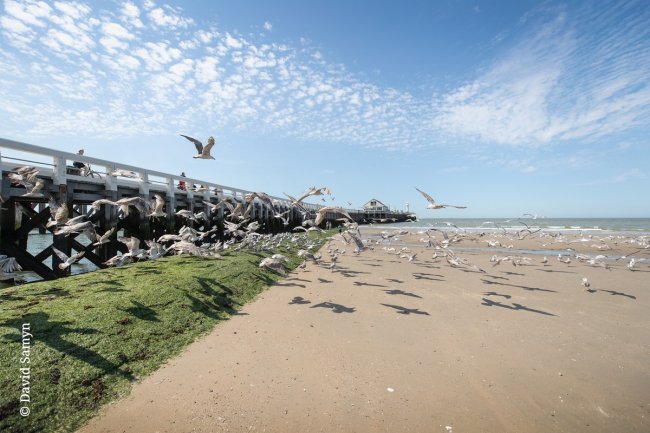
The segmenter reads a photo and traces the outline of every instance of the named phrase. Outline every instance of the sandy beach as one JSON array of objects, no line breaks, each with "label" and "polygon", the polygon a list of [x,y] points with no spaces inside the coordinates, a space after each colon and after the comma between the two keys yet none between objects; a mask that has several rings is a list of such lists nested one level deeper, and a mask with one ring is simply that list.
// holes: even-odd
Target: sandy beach
[{"label": "sandy beach", "polygon": [[[441,251],[425,247],[426,235],[416,232],[382,241],[356,256],[352,246],[333,240],[328,248],[340,250],[334,270],[308,263],[305,269],[298,269],[150,376],[135,385],[130,395],[110,405],[79,432],[457,432],[650,432],[650,262],[644,261],[629,271],[627,259],[607,260],[608,268],[576,259],[576,254],[649,257],[648,251],[628,237],[545,236],[533,235],[523,239],[495,234],[470,237],[449,245],[456,254],[486,272],[449,266]],[[510,260],[495,266],[490,260],[494,254],[530,257],[530,264],[514,266]],[[403,247],[419,254],[411,261],[397,254]],[[325,264],[331,262],[326,246],[321,250]],[[570,264],[557,260],[557,253],[570,257]],[[501,248],[488,247],[488,241],[501,243]],[[361,228],[365,238],[373,229]],[[580,285],[586,276],[591,286]],[[516,249],[531,250],[521,255]]]}]

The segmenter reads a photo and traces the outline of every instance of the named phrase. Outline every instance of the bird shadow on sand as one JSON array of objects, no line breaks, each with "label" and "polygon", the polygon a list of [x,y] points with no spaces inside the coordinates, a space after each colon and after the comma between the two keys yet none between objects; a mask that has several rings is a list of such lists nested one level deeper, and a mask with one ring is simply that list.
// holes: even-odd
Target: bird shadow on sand
[{"label": "bird shadow on sand", "polygon": [[419,261],[418,262],[414,262],[413,264],[418,267],[430,269],[440,269],[440,266],[436,266],[433,262],[429,262]]},{"label": "bird shadow on sand", "polygon": [[296,296],[287,304],[292,305],[296,305],[294,304],[302,305],[309,304],[312,302],[300,296]]},{"label": "bird shadow on sand", "polygon": [[422,298],[422,297],[416,294],[410,292],[406,292],[402,290],[398,289],[389,289],[387,290],[382,290],[386,293],[390,295],[400,295],[418,298]]},{"label": "bird shadow on sand", "polygon": [[297,287],[304,288],[307,287],[303,284],[296,283],[290,282],[285,282],[279,283],[281,282],[277,282],[273,285],[277,286],[286,287]]},{"label": "bird shadow on sand", "polygon": [[591,293],[598,291],[609,293],[610,295],[617,296],[621,296],[636,300],[636,296],[632,295],[622,292],[612,290],[600,289],[594,289]]},{"label": "bird shadow on sand", "polygon": [[363,264],[367,266],[377,267],[381,267],[383,266],[379,264],[369,263],[365,263]]},{"label": "bird shadow on sand", "polygon": [[425,311],[422,311],[416,308],[408,308],[397,305],[388,304],[380,303],[380,305],[395,309],[398,314],[408,315],[412,314],[423,315],[429,315],[429,313]]},{"label": "bird shadow on sand", "polygon": [[533,309],[523,305],[516,303],[510,305],[495,301],[486,298],[482,298],[483,303],[482,301],[481,305],[488,306],[488,307],[495,306],[507,309],[518,311],[527,311],[539,314],[545,315],[552,316],[556,317],[556,315],[542,310]]},{"label": "bird shadow on sand", "polygon": [[525,274],[515,272],[507,271],[499,271],[502,273],[508,275],[521,276],[525,276]]},{"label": "bird shadow on sand", "polygon": [[387,286],[379,284],[375,284],[364,282],[359,281],[355,281],[354,284],[356,286],[362,286],[381,287],[387,287]]},{"label": "bird shadow on sand", "polygon": [[493,285],[498,285],[517,288],[520,288],[524,290],[531,291],[542,291],[546,292],[557,293],[557,291],[549,289],[547,289],[536,287],[527,286],[511,284],[481,279],[481,280],[484,284]]},{"label": "bird shadow on sand", "polygon": [[497,293],[497,292],[492,291],[490,292],[483,292],[484,296],[496,296],[503,297],[507,299],[511,299],[511,295]]},{"label": "bird shadow on sand", "polygon": [[[423,280],[440,281],[445,281],[444,276],[442,275],[434,274],[430,274],[418,272],[416,272],[412,274],[415,279],[418,280],[425,279]],[[436,277],[442,277],[440,278],[434,278]]]},{"label": "bird shadow on sand", "polygon": [[360,274],[369,274],[369,272],[364,272],[347,270],[343,270],[339,269],[338,272],[345,277],[354,277]]},{"label": "bird shadow on sand", "polygon": [[354,307],[347,307],[343,305],[335,303],[329,302],[322,302],[309,308],[326,308],[331,309],[333,313],[353,313],[356,311]]},{"label": "bird shadow on sand", "polygon": [[386,278],[387,281],[395,283],[404,283],[404,281],[398,279],[392,278]]},{"label": "bird shadow on sand", "polygon": [[289,277],[291,278],[286,278],[285,281],[297,281],[311,283],[311,280],[294,277]]},{"label": "bird shadow on sand", "polygon": [[509,281],[509,278],[505,277],[489,275],[486,275],[486,277],[494,279],[505,280]]},{"label": "bird shadow on sand", "polygon": [[324,278],[319,277],[317,278],[319,283],[330,283],[334,282],[332,280],[328,280]]},{"label": "bird shadow on sand", "polygon": [[574,274],[577,272],[559,270],[547,269],[542,269],[536,268],[536,270],[544,272],[553,273],[561,273]]}]

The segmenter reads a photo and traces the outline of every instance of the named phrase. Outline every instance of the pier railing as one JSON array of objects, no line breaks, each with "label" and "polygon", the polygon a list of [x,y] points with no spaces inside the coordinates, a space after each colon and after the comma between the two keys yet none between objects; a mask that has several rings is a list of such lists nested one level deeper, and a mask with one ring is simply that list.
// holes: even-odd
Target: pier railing
[{"label": "pier railing", "polygon": [[[166,191],[169,195],[184,194],[191,198],[198,195],[209,201],[210,197],[230,197],[236,199],[243,199],[245,195],[254,192],[195,178],[166,173],[132,165],[48,148],[2,138],[0,138],[0,168],[6,171],[26,163],[37,166],[42,176],[51,177],[55,185],[65,185],[68,180],[82,180],[89,183],[104,184],[107,190],[115,190],[120,185],[137,186],[142,194],[147,194],[151,191]],[[68,170],[75,161],[87,163],[100,177],[83,176],[72,173]],[[5,153],[6,148],[17,152],[35,155],[46,160],[45,162],[34,161],[29,159],[15,157]],[[206,186],[207,190],[201,193],[194,192],[188,188],[184,189],[177,188],[182,180],[187,185],[196,184]],[[112,176],[108,174],[119,169],[133,172],[139,175],[138,179]],[[324,206],[310,203],[301,203],[304,208],[311,211],[316,211]],[[291,203],[287,198],[270,196],[284,205]]]}]

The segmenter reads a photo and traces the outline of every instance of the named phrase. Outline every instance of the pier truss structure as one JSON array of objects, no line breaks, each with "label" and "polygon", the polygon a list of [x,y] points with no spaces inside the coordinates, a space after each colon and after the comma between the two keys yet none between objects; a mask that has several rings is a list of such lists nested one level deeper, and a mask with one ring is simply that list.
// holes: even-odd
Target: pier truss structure
[{"label": "pier truss structure", "polygon": [[[206,203],[216,204],[225,199],[235,206],[239,203],[246,207],[246,197],[253,192],[208,181],[161,172],[144,168],[0,138],[0,166],[2,173],[0,219],[0,254],[15,257],[23,269],[32,271],[45,279],[54,279],[67,275],[71,269],[59,270],[60,259],[53,251],[53,247],[70,256],[74,252],[84,252],[84,257],[100,269],[106,267],[104,262],[119,252],[127,252],[125,244],[117,241],[118,232],[138,238],[146,249],[145,241],[159,238],[164,234],[176,233],[182,225],[192,224],[177,216],[176,212],[183,209],[206,213],[208,220],[194,224],[194,229],[206,231],[215,226],[223,228],[223,220],[228,214],[228,208],[222,204],[214,214]],[[249,221],[259,221],[261,233],[275,233],[291,230],[302,223],[305,217],[287,198],[273,197],[273,208],[255,197]],[[95,246],[81,234],[55,235],[56,225],[46,227],[51,215],[50,201],[68,206],[68,218],[84,215],[94,224],[98,236],[115,227],[108,243]],[[121,214],[115,206],[104,205],[98,210],[90,210],[90,205],[97,200],[106,199],[114,202],[124,198],[139,197],[150,200],[157,194],[165,200],[165,217],[151,217],[132,208],[127,215]],[[25,197],[25,187],[14,185],[7,175],[22,166],[33,166],[38,169],[38,179],[43,180],[42,197]],[[51,243],[36,253],[30,253],[28,246],[29,234],[36,230],[43,234],[51,233]],[[369,215],[360,210],[346,209],[357,223],[369,222]],[[312,215],[324,206],[310,203],[301,203],[302,207]],[[272,214],[288,211],[289,225],[285,226]],[[200,193],[178,187],[182,181],[188,186],[201,185],[206,189]],[[328,213],[322,224],[336,224],[340,214]],[[80,170],[73,166],[74,161],[86,164],[92,169],[84,176]],[[395,213],[384,217],[405,221],[407,214]],[[137,177],[111,176],[117,170],[123,170]]]}]

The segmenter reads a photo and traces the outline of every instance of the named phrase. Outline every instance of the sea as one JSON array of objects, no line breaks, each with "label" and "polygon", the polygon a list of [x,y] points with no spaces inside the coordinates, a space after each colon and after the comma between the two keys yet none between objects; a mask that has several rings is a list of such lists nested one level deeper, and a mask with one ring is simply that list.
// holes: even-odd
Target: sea
[{"label": "sea", "polygon": [[527,227],[547,232],[568,234],[572,233],[637,235],[650,234],[650,218],[453,218],[449,219],[439,218],[424,218],[412,222],[408,222],[376,225],[377,227],[396,228],[408,230],[425,230],[431,227],[442,230],[461,230],[469,232],[476,232],[509,231],[517,231]]},{"label": "sea", "polygon": [[[424,218],[411,222],[380,224],[374,226],[387,229],[424,230],[431,228],[454,231],[459,230],[477,233],[486,232],[516,231],[527,227],[526,225],[535,230],[538,228],[545,232],[569,234],[599,234],[606,235],[613,234],[639,236],[644,235],[650,235],[650,218],[513,218],[454,218],[450,219],[436,218]],[[41,234],[35,229],[28,237],[28,251],[35,255],[51,243],[53,237],[49,234]],[[98,268],[85,258],[71,266],[71,274],[87,273]],[[16,283],[39,281],[40,277],[32,272],[17,272]],[[0,282],[0,289],[13,286],[14,282]],[[77,239],[85,245],[90,242],[81,234]],[[51,257],[44,261],[46,265],[51,265]]]}]

